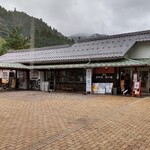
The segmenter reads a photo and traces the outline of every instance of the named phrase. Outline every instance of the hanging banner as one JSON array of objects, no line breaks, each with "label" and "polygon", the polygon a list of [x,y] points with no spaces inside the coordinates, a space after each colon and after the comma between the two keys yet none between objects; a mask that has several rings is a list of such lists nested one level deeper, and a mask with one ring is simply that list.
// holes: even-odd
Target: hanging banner
[{"label": "hanging banner", "polygon": [[91,93],[92,87],[92,69],[86,69],[86,93]]}]

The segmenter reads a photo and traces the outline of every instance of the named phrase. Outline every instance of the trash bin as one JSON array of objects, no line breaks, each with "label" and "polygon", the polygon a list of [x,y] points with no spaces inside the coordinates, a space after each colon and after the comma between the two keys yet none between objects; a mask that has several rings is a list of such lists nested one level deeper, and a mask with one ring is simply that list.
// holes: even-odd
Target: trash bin
[{"label": "trash bin", "polygon": [[113,90],[113,95],[117,95],[117,87],[114,87]]},{"label": "trash bin", "polygon": [[45,83],[43,82],[41,82],[40,86],[40,90],[43,91],[45,90]]},{"label": "trash bin", "polygon": [[122,94],[121,89],[119,86],[117,89],[117,94]]},{"label": "trash bin", "polygon": [[45,82],[45,86],[44,84],[45,88],[44,91],[47,91],[48,93],[49,89],[49,82]]}]

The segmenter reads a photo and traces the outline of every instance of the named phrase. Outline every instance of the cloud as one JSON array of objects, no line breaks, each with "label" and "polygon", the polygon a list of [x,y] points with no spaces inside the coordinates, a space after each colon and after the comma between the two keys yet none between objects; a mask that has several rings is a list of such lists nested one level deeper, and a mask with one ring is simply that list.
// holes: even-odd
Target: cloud
[{"label": "cloud", "polygon": [[126,1],[120,0],[114,0],[110,2],[107,8],[111,11],[112,16],[111,17],[111,25],[113,28],[113,30],[109,31],[113,33],[115,32],[127,32],[139,30],[145,30],[150,28],[150,23],[149,25],[148,21],[150,18],[150,11],[149,9],[150,1],[146,0],[131,0],[133,1],[127,0]]},{"label": "cloud", "polygon": [[150,0],[92,0],[42,0],[31,0],[27,1],[19,0],[0,0],[1,5],[6,8],[12,10],[15,8],[20,11],[23,11],[32,16],[36,17],[41,18],[49,25],[55,28],[59,31],[65,35],[70,35],[78,33],[92,33],[109,34],[113,34],[125,32],[130,32],[140,30],[145,30],[150,29],[150,10],[149,8],[150,4]]}]

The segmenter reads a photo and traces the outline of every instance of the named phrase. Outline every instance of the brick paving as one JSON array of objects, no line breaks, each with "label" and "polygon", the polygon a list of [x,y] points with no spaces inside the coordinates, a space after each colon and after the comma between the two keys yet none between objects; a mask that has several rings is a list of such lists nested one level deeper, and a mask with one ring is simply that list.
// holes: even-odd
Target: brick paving
[{"label": "brick paving", "polygon": [[138,98],[118,96],[102,95],[87,95],[67,93],[53,93],[29,91],[19,91],[15,92],[0,92],[0,150],[150,150],[150,97]]}]

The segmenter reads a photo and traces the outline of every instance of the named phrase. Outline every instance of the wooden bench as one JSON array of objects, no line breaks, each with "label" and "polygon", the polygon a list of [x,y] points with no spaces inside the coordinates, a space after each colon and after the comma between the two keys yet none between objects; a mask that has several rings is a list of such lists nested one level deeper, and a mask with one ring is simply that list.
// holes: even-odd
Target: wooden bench
[{"label": "wooden bench", "polygon": [[63,87],[60,89],[67,91],[72,91],[73,93],[74,89],[73,87]]}]

